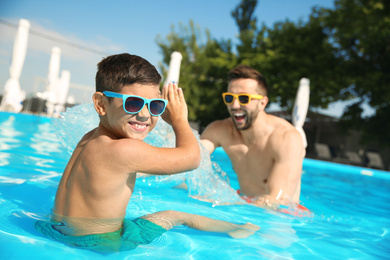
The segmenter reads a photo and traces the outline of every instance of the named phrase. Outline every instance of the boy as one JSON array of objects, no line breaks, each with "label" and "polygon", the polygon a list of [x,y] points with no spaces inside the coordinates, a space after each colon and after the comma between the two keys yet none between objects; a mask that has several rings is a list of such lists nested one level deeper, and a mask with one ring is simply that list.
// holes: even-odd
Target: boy
[{"label": "boy", "polygon": [[[93,96],[93,102],[100,119],[99,126],[86,134],[77,145],[66,167],[58,187],[53,212],[53,222],[37,221],[36,228],[43,234],[66,243],[102,252],[134,249],[137,245],[149,243],[166,231],[175,226],[183,224],[200,230],[226,233],[235,238],[245,238],[260,228],[252,224],[238,225],[188,213],[173,211],[161,211],[132,220],[125,219],[126,209],[134,188],[137,171],[152,174],[173,174],[198,168],[200,161],[199,145],[189,126],[187,116],[187,107],[182,90],[172,83],[164,87],[161,95],[158,89],[161,77],[153,65],[144,59],[135,55],[121,54],[107,57],[99,63],[96,78],[96,91]],[[171,124],[176,136],[176,148],[159,148],[148,145],[142,141],[156,124],[159,116],[164,112],[164,120]]]}]

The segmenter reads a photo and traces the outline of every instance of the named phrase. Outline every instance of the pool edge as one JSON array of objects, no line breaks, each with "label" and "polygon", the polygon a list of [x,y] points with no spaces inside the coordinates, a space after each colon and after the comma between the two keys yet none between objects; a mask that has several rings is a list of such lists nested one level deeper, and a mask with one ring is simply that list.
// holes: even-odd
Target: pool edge
[{"label": "pool edge", "polygon": [[390,172],[382,170],[362,167],[357,166],[338,163],[319,160],[307,158],[304,158],[303,165],[303,167],[324,168],[331,170],[339,171],[343,171],[344,173],[353,174],[363,175],[371,177],[376,177],[388,180],[390,180]]}]

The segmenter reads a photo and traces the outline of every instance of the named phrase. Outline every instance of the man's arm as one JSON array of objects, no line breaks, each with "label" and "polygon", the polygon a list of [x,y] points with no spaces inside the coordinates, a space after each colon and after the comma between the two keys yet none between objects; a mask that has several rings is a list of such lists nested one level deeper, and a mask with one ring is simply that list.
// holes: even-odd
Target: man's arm
[{"label": "man's arm", "polygon": [[202,145],[209,151],[209,154],[212,154],[215,149],[220,146],[221,146],[219,139],[219,137],[223,134],[223,130],[224,131],[222,127],[223,121],[219,120],[211,123],[207,126],[200,136],[200,140]]},{"label": "man's arm", "polygon": [[263,205],[269,202],[273,203],[286,204],[291,201],[299,203],[300,189],[302,166],[303,159],[305,155],[305,150],[300,133],[294,129],[289,129],[272,140],[275,154],[274,165],[269,176],[268,182],[269,194],[265,196],[262,196],[256,204]]}]

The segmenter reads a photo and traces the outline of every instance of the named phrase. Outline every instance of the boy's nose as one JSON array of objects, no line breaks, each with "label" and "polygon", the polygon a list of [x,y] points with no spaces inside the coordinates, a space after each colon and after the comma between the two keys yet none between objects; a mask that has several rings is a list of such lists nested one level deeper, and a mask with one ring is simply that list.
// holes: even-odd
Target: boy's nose
[{"label": "boy's nose", "polygon": [[151,116],[147,106],[149,105],[147,103],[139,113],[138,111],[138,116],[140,117],[147,118]]}]

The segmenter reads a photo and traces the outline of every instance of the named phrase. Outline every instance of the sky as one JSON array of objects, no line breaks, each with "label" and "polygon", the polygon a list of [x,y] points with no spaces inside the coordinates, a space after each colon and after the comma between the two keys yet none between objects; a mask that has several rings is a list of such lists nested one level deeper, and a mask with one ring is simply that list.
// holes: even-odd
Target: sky
[{"label": "sky", "polygon": [[[42,92],[45,88],[45,81],[48,71],[51,49],[58,46],[61,50],[61,61],[60,70],[68,70],[71,74],[71,88],[69,94],[75,96],[77,102],[91,102],[91,95],[94,90],[94,80],[98,63],[104,56],[125,52],[142,56],[158,68],[158,64],[162,61],[162,55],[156,41],[159,36],[163,40],[172,30],[172,25],[177,30],[180,24],[188,26],[191,19],[203,34],[207,28],[212,37],[218,40],[225,39],[230,39],[234,42],[237,38],[238,28],[231,14],[240,2],[239,0],[147,0],[143,1],[135,0],[118,0],[114,1],[90,0],[69,0],[65,1],[45,0],[0,0],[0,93],[3,92],[5,83],[9,77],[9,67],[12,56],[14,40],[17,30],[13,25],[17,25],[20,19],[27,19],[31,24],[27,52],[23,69],[20,79],[21,88],[29,95],[36,92]],[[269,27],[275,23],[287,20],[294,22],[308,19],[313,7],[334,8],[334,0],[259,0],[254,15],[257,19],[259,26],[262,22]],[[344,103],[333,103],[324,113],[340,117]],[[70,46],[68,43],[85,47],[100,52],[97,53]]]}]

